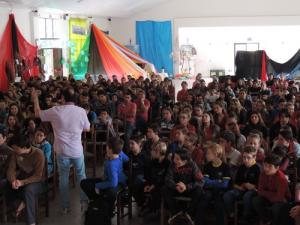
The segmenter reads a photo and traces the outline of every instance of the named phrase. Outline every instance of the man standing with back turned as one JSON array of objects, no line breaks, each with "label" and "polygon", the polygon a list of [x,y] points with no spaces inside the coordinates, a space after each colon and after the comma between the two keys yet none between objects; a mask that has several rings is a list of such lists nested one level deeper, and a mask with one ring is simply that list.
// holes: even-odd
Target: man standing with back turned
[{"label": "man standing with back turned", "polygon": [[[81,139],[81,135],[83,131],[90,131],[90,124],[86,114],[85,110],[74,105],[75,99],[73,88],[66,88],[62,94],[62,105],[53,107],[47,110],[41,110],[39,104],[39,100],[35,90],[32,91],[32,100],[34,103],[35,116],[40,117],[42,121],[51,122],[54,133],[54,149],[56,153],[59,177],[59,185],[62,213],[66,214],[70,212],[69,187],[69,175],[71,164],[76,168],[77,180],[79,183],[86,178],[83,150]],[[81,203],[88,199],[82,191],[81,191],[80,195]]]}]

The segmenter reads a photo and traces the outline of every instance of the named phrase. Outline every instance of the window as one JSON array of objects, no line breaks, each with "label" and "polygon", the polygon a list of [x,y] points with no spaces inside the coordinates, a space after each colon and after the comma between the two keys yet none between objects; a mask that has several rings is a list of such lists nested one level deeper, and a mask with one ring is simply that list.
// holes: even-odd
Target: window
[{"label": "window", "polygon": [[59,19],[45,18],[38,18],[39,33],[39,37],[42,39],[51,39],[58,38],[60,33]]}]

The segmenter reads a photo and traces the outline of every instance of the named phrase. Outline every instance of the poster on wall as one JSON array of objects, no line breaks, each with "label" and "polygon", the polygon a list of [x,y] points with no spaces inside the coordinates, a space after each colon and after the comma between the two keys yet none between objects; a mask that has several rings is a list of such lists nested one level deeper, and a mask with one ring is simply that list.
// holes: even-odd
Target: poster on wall
[{"label": "poster on wall", "polygon": [[69,23],[69,46],[70,52],[69,50],[70,55],[71,71],[74,75],[75,77],[79,74],[78,67],[76,62],[81,55],[86,53],[81,51],[83,47],[88,35],[89,23],[88,19],[76,18],[70,18]]}]

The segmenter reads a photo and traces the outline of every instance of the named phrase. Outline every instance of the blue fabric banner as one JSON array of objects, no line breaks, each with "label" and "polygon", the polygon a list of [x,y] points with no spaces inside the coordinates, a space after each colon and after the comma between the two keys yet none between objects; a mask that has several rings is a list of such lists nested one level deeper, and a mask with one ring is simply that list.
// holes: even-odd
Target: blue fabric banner
[{"label": "blue fabric banner", "polygon": [[140,52],[141,57],[154,64],[155,68],[159,73],[163,68],[169,75],[173,73],[173,69],[172,48],[172,32],[171,21],[158,22],[152,21],[136,21],[136,41],[139,46]]}]

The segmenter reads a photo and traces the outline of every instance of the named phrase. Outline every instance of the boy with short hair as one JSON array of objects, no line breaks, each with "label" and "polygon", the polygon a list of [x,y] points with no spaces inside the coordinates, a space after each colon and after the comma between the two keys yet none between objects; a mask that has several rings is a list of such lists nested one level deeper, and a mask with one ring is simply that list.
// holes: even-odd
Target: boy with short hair
[{"label": "boy with short hair", "polygon": [[[286,203],[290,198],[290,193],[288,185],[288,181],[283,173],[279,169],[281,162],[280,158],[273,153],[265,158],[263,165],[263,170],[259,177],[258,190],[258,195],[253,200],[253,206],[255,211],[259,217],[262,222],[265,223],[272,218],[272,225],[282,225],[286,224],[284,215],[288,215],[286,211]],[[271,215],[268,214],[270,207],[271,209]]]},{"label": "boy with short hair", "polygon": [[249,146],[244,148],[242,156],[243,164],[238,168],[234,185],[233,184],[233,189],[226,192],[223,197],[226,211],[231,218],[233,215],[234,204],[237,199],[242,199],[244,204],[242,217],[246,221],[250,219],[252,208],[252,198],[256,195],[257,189],[258,180],[260,172],[260,168],[256,162],[256,148]]},{"label": "boy with short hair", "polygon": [[46,140],[46,131],[42,128],[38,128],[35,133],[34,141],[33,146],[42,150],[46,159],[47,159],[48,171],[48,175],[52,173],[53,171],[54,163],[53,165],[52,154],[52,147],[50,143]]},{"label": "boy with short hair", "polygon": [[197,205],[201,198],[203,194],[202,189],[204,181],[202,172],[200,171],[198,167],[190,158],[188,154],[186,149],[182,148],[177,150],[174,154],[173,162],[169,168],[165,180],[165,186],[162,192],[167,205],[170,211],[171,215],[175,215],[177,213],[182,210],[176,203],[174,197],[178,196],[182,196],[189,197],[192,199],[188,212],[192,216],[194,216],[196,211]]},{"label": "boy with short hair", "polygon": [[100,178],[94,178],[86,179],[81,181],[80,185],[82,189],[86,194],[90,200],[96,200],[102,197],[106,196],[106,202],[108,205],[110,216],[113,216],[114,207],[114,203],[116,199],[117,192],[120,186],[125,186],[126,184],[127,178],[123,172],[123,163],[120,159],[120,155],[121,149],[119,145],[120,141],[118,137],[113,137],[108,140],[107,144],[106,153],[106,160],[104,164],[104,179]]},{"label": "boy with short hair", "polygon": [[152,123],[147,125],[147,131],[146,135],[147,139],[143,145],[143,150],[150,159],[151,150],[156,146],[156,145],[160,143],[159,131],[159,127],[156,123]]},{"label": "boy with short hair", "polygon": [[129,143],[130,149],[129,156],[131,164],[132,172],[132,180],[133,182],[132,187],[133,191],[133,195],[138,205],[138,206],[142,206],[143,200],[143,191],[145,179],[144,177],[146,166],[147,168],[148,160],[144,151],[141,151],[142,144],[143,140],[143,137],[137,136],[136,137],[132,136]]},{"label": "boy with short hair", "polygon": [[161,190],[164,184],[166,174],[170,163],[166,156],[167,151],[167,147],[165,143],[164,142],[160,142],[156,147],[151,150],[151,160],[149,164],[149,165],[145,171],[145,180],[144,193],[147,193],[151,195],[150,201],[145,203],[147,208],[149,209],[150,213],[154,214],[154,216],[158,214],[161,200]]},{"label": "boy with short hair", "polygon": [[254,134],[253,130],[247,137],[246,144],[246,146],[251,146],[255,148],[256,150],[256,161],[260,164],[262,163],[265,157],[265,153],[263,148],[261,148],[262,138],[262,136],[255,132]]},{"label": "boy with short hair", "polygon": [[232,132],[227,130],[222,132],[221,133],[219,140],[219,144],[223,147],[227,163],[230,167],[234,167],[237,168],[241,163],[241,153],[233,147],[235,147],[235,134]]},{"label": "boy with short hair", "polygon": [[23,135],[16,135],[10,139],[9,144],[12,148],[14,150],[9,159],[8,167],[7,172],[7,179],[9,182],[11,184],[6,193],[7,198],[9,203],[18,203],[16,210],[16,218],[20,215],[23,209],[26,209],[27,224],[33,225],[36,224],[36,197],[42,190],[42,182],[44,178],[43,174],[45,162],[45,157],[41,151],[31,147],[31,143],[27,137]]}]

